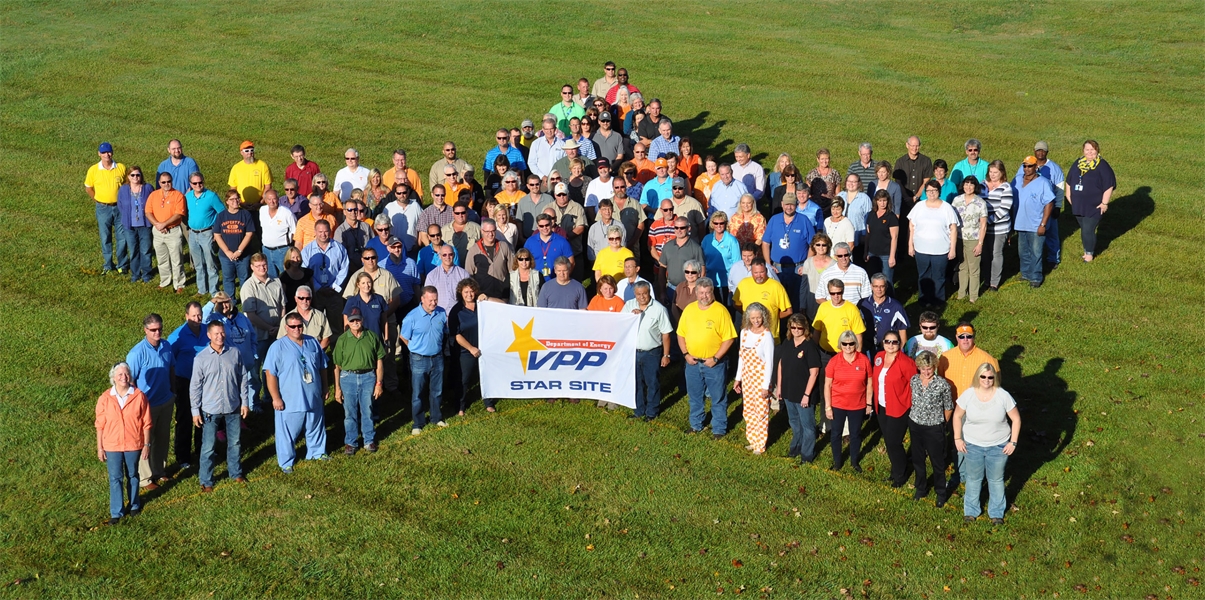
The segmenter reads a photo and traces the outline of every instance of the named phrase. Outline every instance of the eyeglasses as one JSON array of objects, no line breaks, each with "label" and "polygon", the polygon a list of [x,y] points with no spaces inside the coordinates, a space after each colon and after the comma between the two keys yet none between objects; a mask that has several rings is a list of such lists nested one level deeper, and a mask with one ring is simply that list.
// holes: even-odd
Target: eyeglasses
[{"label": "eyeglasses", "polygon": [[884,344],[882,345],[897,345],[900,343],[898,339],[884,339],[882,343]]},{"label": "eyeglasses", "polygon": [[552,226],[551,225],[547,223],[542,223],[544,224],[538,224],[537,227],[541,229],[545,228],[549,228]]},{"label": "eyeglasses", "polygon": [[675,190],[684,190],[685,188],[681,186],[672,186],[672,189]]},{"label": "eyeglasses", "polygon": [[857,343],[853,342],[843,342],[839,344],[841,345],[839,346],[846,347],[855,347]]},{"label": "eyeglasses", "polygon": [[711,224],[714,226],[726,226],[728,222],[722,221],[716,221]]},{"label": "eyeglasses", "polygon": [[928,326],[922,325],[921,324],[920,329],[924,331],[930,331],[937,330],[938,327],[936,325]]},{"label": "eyeglasses", "polygon": [[517,260],[520,262],[531,262],[533,258],[529,257],[519,257]]},{"label": "eyeglasses", "polygon": [[390,228],[388,227],[384,227],[386,228],[376,228],[375,230],[379,232],[386,232],[390,231]]},{"label": "eyeglasses", "polygon": [[562,95],[572,95],[572,92],[570,91],[561,91]]},{"label": "eyeglasses", "polygon": [[621,238],[619,237],[608,237],[607,239],[610,241],[621,241]]},{"label": "eyeglasses", "polygon": [[817,243],[812,245],[815,247],[818,248],[828,248],[829,246],[828,244],[822,243]]},{"label": "eyeglasses", "polygon": [[661,208],[660,210],[663,212],[672,212],[673,209],[671,208]]},{"label": "eyeglasses", "polygon": [[838,258],[848,258],[851,256],[848,252],[844,254],[836,254],[835,257]]},{"label": "eyeglasses", "polygon": [[358,157],[345,157],[346,162],[347,161],[358,160]]},{"label": "eyeglasses", "polygon": [[616,69],[613,67],[605,67],[605,71],[613,71]]},{"label": "eyeglasses", "polygon": [[696,275],[700,274],[700,272],[696,270],[684,270],[684,274],[689,274]]},{"label": "eyeglasses", "polygon": [[146,331],[149,332],[154,333],[158,333],[162,331],[162,330],[161,326],[160,328],[146,328]]},{"label": "eyeglasses", "polygon": [[[528,182],[527,184],[529,187],[538,186],[540,185],[539,182]],[[518,183],[512,180],[507,182],[509,183]]]},{"label": "eyeglasses", "polygon": [[967,152],[972,153],[976,153],[980,152],[980,149],[978,148],[969,148],[968,147]]},{"label": "eyeglasses", "polygon": [[839,296],[843,295],[843,291],[831,291],[830,289],[829,294],[831,296]]},{"label": "eyeglasses", "polygon": [[346,208],[345,210],[346,212],[355,213],[363,213],[364,211],[363,209],[359,208]]},{"label": "eyeglasses", "polygon": [[460,216],[467,215],[467,212],[465,211],[454,211],[453,214],[457,216]]},{"label": "eyeglasses", "polygon": [[552,182],[559,182],[563,179],[561,177],[557,177],[555,178],[549,178],[549,181]]},{"label": "eyeglasses", "polygon": [[455,152],[456,150],[454,147],[452,148],[444,148],[443,151],[446,152]]},{"label": "eyeglasses", "polygon": [[441,258],[453,258],[454,255],[451,253],[442,253],[440,254]]},{"label": "eyeglasses", "polygon": [[971,334],[961,334],[957,336],[957,339],[964,340],[973,340],[975,335]]},{"label": "eyeglasses", "polygon": [[294,298],[298,301],[310,301],[312,298],[308,296],[306,297],[305,297],[298,296]]}]

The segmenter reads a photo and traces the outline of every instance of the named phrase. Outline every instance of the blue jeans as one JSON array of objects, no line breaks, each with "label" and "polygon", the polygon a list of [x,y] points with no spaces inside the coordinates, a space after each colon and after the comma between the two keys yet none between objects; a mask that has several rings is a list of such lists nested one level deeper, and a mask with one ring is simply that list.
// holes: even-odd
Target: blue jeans
[{"label": "blue jeans", "polygon": [[1045,236],[1032,232],[1018,231],[1018,252],[1020,260],[1020,268],[1021,276],[1026,280],[1040,285],[1043,281],[1042,254]]},{"label": "blue jeans", "polygon": [[[221,262],[222,279],[223,289],[231,298],[235,297],[236,290],[249,278],[249,255],[244,255],[235,261],[230,260],[224,253],[219,253],[219,258]],[[236,272],[237,274],[238,283],[235,282]]]},{"label": "blue jeans", "polygon": [[864,410],[848,410],[832,407],[833,418],[830,424],[830,443],[833,455],[833,465],[839,469],[843,464],[842,453],[842,433],[848,420],[849,427],[850,463],[856,467],[860,465],[861,426],[863,419],[867,416]]},{"label": "blue jeans", "polygon": [[635,417],[655,418],[658,414],[660,401],[659,378],[660,362],[663,355],[662,348],[658,347],[651,350],[638,350],[636,356],[636,380]]},{"label": "blue jeans", "polygon": [[286,245],[276,249],[272,249],[265,247],[262,248],[262,252],[266,256],[268,265],[268,271],[269,277],[278,278],[283,269],[283,261],[289,246]]},{"label": "blue jeans", "polygon": [[915,255],[918,277],[919,301],[925,303],[945,302],[946,298],[945,285],[948,254],[934,255],[922,254],[918,252]]},{"label": "blue jeans", "polygon": [[202,444],[198,477],[200,484],[204,487],[212,487],[214,483],[213,473],[216,435],[220,425],[226,432],[227,476],[232,479],[242,476],[240,435],[241,431],[241,417],[239,413],[215,414],[209,414],[202,412],[203,426]]},{"label": "blue jeans", "polygon": [[1047,223],[1044,245],[1047,262],[1058,265],[1061,261],[1061,240],[1059,236],[1058,219],[1052,214]]},{"label": "blue jeans", "polygon": [[412,404],[413,428],[421,429],[428,421],[423,406],[421,393],[425,383],[429,389],[429,405],[430,417],[429,422],[437,423],[443,420],[440,405],[442,394],[444,371],[443,355],[427,356],[411,353],[410,360],[412,383]]},{"label": "blue jeans", "polygon": [[304,432],[306,444],[306,458],[313,460],[325,455],[326,437],[323,411],[320,406],[316,411],[296,412],[275,411],[275,443],[277,452],[278,464],[282,469],[292,469],[296,460],[295,440]]},{"label": "blue jeans", "polygon": [[[124,269],[129,268],[129,261],[126,251],[126,242],[121,232],[122,227],[119,210],[116,205],[108,205],[95,202],[95,214],[98,225],[99,237],[103,256],[102,271],[109,271],[115,268]],[[116,255],[114,255],[114,246],[116,242]]]},{"label": "blue jeans", "polygon": [[152,277],[151,265],[153,246],[151,227],[141,227],[127,228],[123,226],[120,231],[129,255],[129,266],[131,274],[131,282],[146,281],[151,281]]},{"label": "blue jeans", "polygon": [[981,513],[981,492],[983,479],[986,475],[989,493],[988,512],[989,518],[1003,518],[1006,507],[1004,476],[1004,471],[1008,456],[1003,453],[1005,444],[984,447],[966,443],[967,452],[958,454],[960,469],[965,485],[964,516],[978,517]]},{"label": "blue jeans", "polygon": [[196,276],[197,292],[212,295],[218,291],[218,272],[212,228],[203,232],[189,231],[188,236],[189,249]]},{"label": "blue jeans", "polygon": [[110,517],[115,518],[120,518],[124,515],[123,508],[123,477],[125,480],[125,488],[128,488],[129,504],[129,510],[137,510],[141,508],[139,497],[139,481],[138,464],[141,454],[140,450],[122,452],[114,451],[106,451],[106,464],[108,473],[110,496]]},{"label": "blue jeans", "polygon": [[884,255],[870,254],[866,263],[866,272],[871,276],[877,273],[881,273],[887,278],[887,282],[890,286],[894,283],[893,274],[894,269],[890,266],[889,255]]},{"label": "blue jeans", "polygon": [[345,433],[344,440],[346,446],[357,447],[357,439],[362,435],[365,447],[375,441],[375,431],[372,415],[373,393],[376,381],[374,370],[357,374],[343,369],[340,373],[339,382],[343,397],[344,423]]},{"label": "blue jeans", "polygon": [[815,418],[815,405],[810,401],[808,407],[802,407],[798,401],[784,399],[781,400],[785,406],[792,432],[792,436],[788,450],[788,455],[794,457],[800,457],[803,462],[807,463],[815,460],[816,425]]},{"label": "blue jeans", "polygon": [[728,402],[725,386],[725,378],[727,366],[726,360],[722,360],[712,367],[706,367],[700,359],[693,365],[686,363],[684,372],[690,407],[689,422],[691,428],[697,431],[703,429],[706,412],[705,396],[710,397],[712,402],[712,420],[711,427],[714,435],[726,435]]}]

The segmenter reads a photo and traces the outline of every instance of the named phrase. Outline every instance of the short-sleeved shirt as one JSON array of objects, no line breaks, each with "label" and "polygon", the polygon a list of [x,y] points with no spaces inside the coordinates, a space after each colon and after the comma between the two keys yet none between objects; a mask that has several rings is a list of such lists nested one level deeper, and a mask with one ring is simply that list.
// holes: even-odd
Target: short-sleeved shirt
[{"label": "short-sleeved shirt", "polygon": [[944,255],[950,252],[953,242],[950,233],[950,225],[958,225],[958,215],[948,203],[943,202],[936,208],[929,208],[925,202],[919,202],[909,213],[908,218],[914,230],[913,243],[916,253],[928,255]]},{"label": "short-sleeved shirt", "polygon": [[545,277],[549,277],[553,272],[554,259],[563,256],[567,258],[573,256],[573,249],[565,238],[555,233],[551,233],[548,242],[543,241],[539,235],[533,235],[525,242],[524,246],[533,255],[534,268],[542,273]]},{"label": "short-sleeved shirt", "polygon": [[825,370],[825,377],[833,380],[831,388],[831,407],[845,410],[862,410],[866,408],[868,381],[871,371],[871,365],[869,360],[863,352],[856,352],[852,362],[846,361],[843,354],[839,354],[828,361]]},{"label": "short-sleeved shirt", "polygon": [[[282,281],[278,279],[269,277],[266,281],[261,281],[253,275],[243,283],[240,293],[243,313],[249,315],[253,314],[273,326],[273,331],[278,327],[281,318],[284,314],[286,303]],[[257,335],[261,339],[265,339],[271,332],[257,328]]]},{"label": "short-sleeved shirt", "polygon": [[1016,407],[1015,399],[1006,391],[1000,388],[996,388],[991,400],[984,402],[980,401],[974,389],[969,389],[960,394],[955,403],[966,412],[961,431],[963,439],[967,444],[983,447],[990,447],[1004,444],[1010,440],[1011,430],[1006,413]]},{"label": "short-sleeved shirt", "polygon": [[956,190],[960,190],[962,180],[968,176],[973,176],[981,183],[986,180],[988,168],[988,161],[979,159],[974,166],[970,165],[969,159],[964,159],[955,164],[950,172],[949,181],[952,182]]},{"label": "short-sleeved shirt", "polygon": [[449,311],[459,300],[456,290],[458,284],[469,276],[466,270],[461,267],[454,265],[445,270],[442,265],[431,270],[425,278],[425,285],[435,287],[438,291],[437,305],[445,311]]},{"label": "short-sleeved shirt", "polygon": [[187,206],[187,223],[189,228],[195,231],[201,231],[212,228],[218,216],[227,210],[217,194],[205,188],[199,197],[193,189],[184,194]]},{"label": "short-sleeved shirt", "polygon": [[237,190],[244,204],[254,204],[260,201],[263,191],[272,185],[272,178],[269,166],[263,161],[258,159],[249,165],[244,161],[240,161],[232,167],[228,181],[229,187]]},{"label": "short-sleeved shirt", "polygon": [[586,310],[600,312],[613,312],[617,313],[622,311],[624,306],[625,302],[621,297],[613,295],[609,300],[605,298],[600,294],[596,294],[590,301]]},{"label": "short-sleeved shirt", "polygon": [[379,337],[373,331],[363,330],[358,338],[349,329],[338,340],[332,353],[333,363],[342,370],[355,371],[362,371],[368,369],[375,369],[377,361],[384,359],[386,353],[385,348]]},{"label": "short-sleeved shirt", "polygon": [[398,296],[400,305],[404,306],[408,304],[414,296],[416,287],[421,285],[422,281],[416,262],[403,254],[401,261],[395,261],[391,254],[381,255],[379,261],[381,266],[391,274],[397,282],[400,288]]},{"label": "short-sleeved shirt", "polygon": [[93,189],[94,198],[96,202],[108,205],[116,205],[119,188],[126,183],[127,175],[127,169],[124,164],[115,162],[112,168],[104,169],[99,162],[90,167],[87,172],[84,185]]},{"label": "short-sleeved shirt", "polygon": [[759,284],[752,276],[742,280],[737,286],[733,299],[733,304],[739,304],[745,311],[753,303],[761,303],[768,310],[768,318],[767,327],[777,342],[780,338],[779,333],[779,314],[791,307],[790,299],[784,287],[779,281],[767,277],[764,283]]},{"label": "short-sleeved shirt", "polygon": [[684,280],[684,266],[687,261],[694,260],[701,265],[705,265],[705,258],[700,245],[692,239],[687,238],[686,243],[679,246],[676,239],[665,242],[661,250],[660,264],[666,268],[666,277],[669,284],[675,286],[681,284]]},{"label": "short-sleeved shirt", "polygon": [[[187,190],[189,187],[189,178],[192,173],[199,172],[199,167],[193,158],[186,156],[182,156],[180,163],[177,165],[172,162],[172,158],[168,157],[159,164],[156,170],[156,174],[165,173],[169,173],[172,177],[174,190]],[[156,176],[154,182],[158,183],[158,176]]]},{"label": "short-sleeved shirt", "polygon": [[[302,317],[303,327],[303,333],[307,336],[313,337],[320,342],[332,336],[333,332],[325,315],[321,310],[312,310],[308,320]],[[287,327],[278,327],[277,340],[286,337],[288,331]]]},{"label": "short-sleeved shirt", "polygon": [[835,261],[820,274],[819,281],[815,283],[815,299],[820,300],[828,298],[828,282],[835,279],[840,280],[844,283],[844,299],[848,302],[856,304],[863,298],[872,296],[869,278],[864,269],[852,264],[843,272]]},{"label": "short-sleeved shirt", "polygon": [[[874,212],[867,215],[867,236],[865,241],[868,252],[873,255],[886,256],[891,252],[891,227],[899,227],[898,217],[888,208],[881,217]],[[900,238],[897,229],[897,243]]]},{"label": "short-sleeved shirt", "polygon": [[[670,334],[674,332],[668,313],[663,305],[653,299],[649,305],[639,316],[637,332],[637,351],[645,351],[663,348],[663,335]],[[632,298],[623,305],[622,312],[628,313],[639,309],[639,302]]]},{"label": "short-sleeved shirt", "polygon": [[218,234],[230,251],[237,251],[247,233],[251,233],[256,231],[255,221],[250,212],[241,208],[237,212],[232,214],[227,210],[219,214],[215,222]]},{"label": "short-sleeved shirt", "polygon": [[130,350],[125,360],[129,366],[134,385],[146,395],[149,406],[154,407],[165,404],[175,398],[172,389],[174,384],[170,375],[175,363],[171,345],[165,340],[161,340],[157,346],[153,346],[144,338]]},{"label": "short-sleeved shirt", "polygon": [[912,376],[909,383],[912,395],[912,402],[908,415],[912,422],[924,426],[936,426],[945,424],[945,411],[953,411],[953,402],[951,389],[947,380],[935,375],[927,386],[922,383],[922,377],[917,374]]},{"label": "short-sleeved shirt", "polygon": [[325,390],[322,384],[322,370],[329,366],[327,356],[320,346],[319,341],[308,335],[302,335],[300,345],[291,338],[285,337],[276,340],[269,348],[262,368],[277,378],[280,396],[285,406],[283,412],[290,413],[319,412],[323,410]]},{"label": "short-sleeved shirt", "polygon": [[909,326],[907,314],[902,304],[894,298],[886,297],[881,304],[876,304],[873,297],[861,299],[858,304],[858,308],[862,311],[864,323],[874,323],[874,344],[881,346],[884,335],[891,331],[907,330]]},{"label": "short-sleeved shirt", "polygon": [[974,385],[974,373],[983,363],[990,363],[999,373],[999,365],[995,358],[983,349],[975,346],[969,354],[964,355],[959,347],[954,347],[944,353],[939,357],[938,372],[953,384],[955,390],[955,394],[959,396]]},{"label": "short-sleeved shirt", "polygon": [[306,159],[303,167],[298,167],[296,162],[290,164],[285,171],[285,177],[297,180],[298,188],[298,192],[302,198],[307,197],[312,190],[312,178],[321,172],[319,166],[314,162]]},{"label": "short-sleeved shirt", "polygon": [[[556,212],[557,218],[556,223],[568,233],[579,226],[585,227],[589,225],[584,209],[580,203],[570,200],[563,208],[554,202],[551,206]],[[582,235],[575,235],[570,242],[571,247],[575,254],[581,252],[584,238]]]},{"label": "short-sleeved shirt", "polygon": [[1068,171],[1066,184],[1071,192],[1071,200],[1072,208],[1074,216],[1100,217],[1099,207],[1105,191],[1111,188],[1115,189],[1117,185],[1116,175],[1106,160],[1101,157],[1098,163],[1092,169],[1081,170],[1078,159],[1072,163]]},{"label": "short-sleeved shirt", "polygon": [[1020,180],[1015,181],[1013,187],[1016,192],[1016,215],[1014,221],[1014,230],[1021,232],[1036,232],[1042,224],[1045,206],[1055,200],[1055,195],[1051,187],[1049,180],[1041,176],[1037,176],[1027,184]]},{"label": "short-sleeved shirt", "polygon": [[771,260],[776,263],[789,264],[799,264],[808,256],[808,249],[815,232],[810,221],[798,214],[794,215],[790,223],[786,222],[785,214],[781,213],[770,217],[760,242],[769,244]]},{"label": "short-sleeved shirt", "polygon": [[265,248],[276,248],[290,244],[297,227],[296,216],[289,210],[282,207],[277,208],[275,215],[271,215],[269,207],[265,205],[260,208],[259,216],[260,226],[262,233],[262,243]]},{"label": "short-sleeved shirt", "polygon": [[972,196],[969,202],[965,194],[960,194],[951,201],[951,205],[958,215],[961,223],[960,232],[961,239],[965,241],[979,240],[981,235],[980,226],[980,219],[985,219],[987,215],[987,204],[980,196]]},{"label": "short-sleeved shirt", "polygon": [[[775,369],[781,373],[781,394],[783,399],[792,402],[799,402],[807,391],[807,386],[810,376],[810,369],[823,367],[819,349],[814,339],[810,338],[797,346],[792,338],[787,338],[775,349]],[[815,406],[814,401],[822,399],[818,392],[822,390],[823,383],[821,374],[813,385],[810,406]]]},{"label": "short-sleeved shirt", "polygon": [[349,316],[353,309],[359,309],[363,317],[364,329],[379,336],[383,336],[383,327],[385,320],[385,313],[388,307],[388,301],[378,294],[372,293],[366,302],[360,294],[356,293],[345,300],[343,315]]},{"label": "short-sleeved shirt", "polygon": [[447,313],[443,308],[436,306],[434,310],[429,313],[420,305],[412,310],[403,320],[400,332],[401,337],[407,341],[407,345],[411,353],[429,357],[442,354],[444,342],[449,331]]},{"label": "short-sleeved shirt", "polygon": [[643,187],[643,193],[641,197],[641,203],[648,206],[658,207],[662,201],[672,198],[672,177],[667,176],[664,182],[655,177],[646,182]]},{"label": "short-sleeved shirt", "polygon": [[[458,302],[453,308],[449,315],[448,322],[449,334],[453,336],[462,336],[470,345],[475,347],[479,345],[478,330],[478,316],[475,310],[468,309],[463,302]],[[462,354],[472,354],[469,350],[457,344]]]},{"label": "short-sleeved shirt", "polygon": [[596,271],[600,271],[602,275],[610,275],[618,281],[620,279],[624,277],[623,272],[625,260],[634,256],[632,251],[621,246],[619,250],[613,250],[609,245],[599,251],[593,264],[592,269]]},{"label": "short-sleeved shirt", "polygon": [[816,330],[820,348],[833,355],[840,352],[839,338],[844,331],[851,331],[860,336],[866,329],[860,312],[852,302],[846,300],[838,307],[833,306],[832,301],[827,301],[818,307],[816,316],[813,321],[813,326]]},{"label": "short-sleeved shirt", "polygon": [[737,338],[731,315],[726,307],[717,302],[713,302],[705,309],[700,309],[698,302],[693,302],[684,309],[679,319],[677,334],[684,338],[688,353],[700,360],[715,357],[724,342]]},{"label": "short-sleeved shirt", "polygon": [[925,339],[922,335],[919,334],[909,339],[905,345],[903,350],[905,354],[914,359],[923,351],[928,351],[932,353],[937,357],[941,357],[944,353],[954,347],[954,344],[948,339],[943,336],[938,335],[931,341]]},{"label": "short-sleeved shirt", "polygon": [[543,308],[555,308],[575,310],[583,310],[587,308],[589,303],[583,286],[578,282],[571,279],[566,284],[561,284],[554,279],[550,279],[541,286],[539,295],[537,299],[537,306]]},{"label": "short-sleeved shirt", "polygon": [[174,189],[169,192],[159,189],[149,195],[146,202],[145,211],[147,215],[162,223],[176,216],[184,216],[186,212],[186,202],[183,194]]},{"label": "short-sleeved shirt", "polygon": [[907,192],[910,198],[914,196],[921,186],[925,179],[931,178],[934,172],[932,160],[924,154],[919,153],[914,160],[906,154],[897,159],[894,166],[893,177]]}]

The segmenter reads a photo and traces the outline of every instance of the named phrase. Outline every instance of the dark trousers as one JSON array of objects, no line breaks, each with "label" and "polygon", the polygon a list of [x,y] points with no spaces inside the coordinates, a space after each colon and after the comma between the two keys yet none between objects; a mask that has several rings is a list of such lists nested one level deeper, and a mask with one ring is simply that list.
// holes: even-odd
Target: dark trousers
[{"label": "dark trousers", "polygon": [[649,350],[638,350],[636,356],[636,379],[635,416],[640,417],[655,418],[658,413],[660,400],[659,379],[660,362],[663,348],[659,347]]},{"label": "dark trousers", "polygon": [[194,427],[191,413],[190,382],[189,378],[176,377],[175,418],[175,430],[174,453],[177,464],[192,463],[194,455],[199,457],[201,449],[203,432],[201,428]]},{"label": "dark trousers", "polygon": [[789,400],[784,398],[783,400],[792,432],[792,436],[788,451],[788,457],[798,457],[805,463],[811,463],[815,458],[816,427],[814,405],[811,401],[808,407],[801,406],[799,400]]},{"label": "dark trousers", "polygon": [[830,425],[830,441],[833,454],[834,467],[839,468],[843,465],[842,452],[842,433],[847,419],[849,427],[850,461],[856,467],[860,466],[861,423],[865,414],[865,409],[855,410],[846,410],[832,407],[833,418]]},{"label": "dark trousers", "polygon": [[946,298],[945,286],[946,278],[946,270],[949,262],[947,254],[935,255],[922,254],[918,252],[914,255],[918,274],[919,302],[926,304],[941,302],[945,302]]},{"label": "dark trousers", "polygon": [[907,455],[904,446],[904,437],[910,421],[907,416],[895,417],[888,416],[881,405],[877,413],[878,421],[891,466],[891,481],[893,486],[902,486],[906,481]]},{"label": "dark trousers", "polygon": [[[470,352],[459,352],[459,365],[460,387],[459,402],[458,411],[465,411],[467,407],[468,392],[473,382],[479,379],[478,374],[478,358],[473,356]],[[494,407],[494,402],[489,399],[484,399],[485,406],[490,407]]]},{"label": "dark trousers", "polygon": [[911,434],[912,445],[911,449],[915,475],[915,485],[917,494],[922,496],[927,495],[929,489],[926,473],[926,455],[932,467],[933,471],[933,486],[939,498],[948,498],[945,474],[948,463],[946,449],[946,443],[945,424],[927,426],[917,424],[908,419],[908,428]]},{"label": "dark trousers", "polygon": [[[1094,256],[1096,243],[1097,231],[1101,218],[1099,217],[1076,217],[1081,230],[1081,240],[1085,255],[1086,254]],[[1057,231],[1055,235],[1057,238]]]}]

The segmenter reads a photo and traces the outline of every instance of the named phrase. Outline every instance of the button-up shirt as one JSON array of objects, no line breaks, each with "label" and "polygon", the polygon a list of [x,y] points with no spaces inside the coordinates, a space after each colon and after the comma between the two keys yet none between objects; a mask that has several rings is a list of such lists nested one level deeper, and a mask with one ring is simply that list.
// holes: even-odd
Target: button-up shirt
[{"label": "button-up shirt", "polygon": [[194,334],[187,322],[180,326],[169,335],[167,339],[171,346],[175,368],[175,376],[187,379],[191,377],[195,355],[209,344],[209,340],[206,325],[201,323],[198,327],[198,333]]},{"label": "button-up shirt", "polygon": [[[649,304],[639,316],[637,335],[637,350],[645,351],[663,348],[663,334],[670,334],[674,331],[667,312],[663,305],[651,299]],[[640,309],[639,302],[633,298],[625,303],[622,312],[627,313]]]},{"label": "button-up shirt", "polygon": [[406,342],[411,353],[426,356],[433,356],[442,354],[444,340],[448,332],[448,325],[447,312],[442,307],[436,306],[434,310],[429,313],[420,305],[407,314],[402,323],[400,335]]},{"label": "button-up shirt", "polygon": [[248,315],[253,314],[269,324],[273,329],[262,329],[255,326],[258,339],[269,339],[275,332],[284,313],[286,302],[282,285],[279,279],[268,277],[265,281],[261,281],[253,275],[243,285],[240,292],[243,304],[242,308],[244,313]]},{"label": "button-up shirt", "polygon": [[263,368],[277,378],[281,398],[285,405],[284,413],[322,412],[325,394],[322,378],[322,370],[328,367],[328,361],[317,340],[307,335],[302,335],[300,344],[287,336],[276,340],[269,349]]},{"label": "button-up shirt", "polygon": [[212,312],[204,320],[207,326],[211,321],[218,321],[223,324],[226,336],[225,346],[238,349],[246,367],[254,368],[257,357],[257,334],[249,319],[244,314],[235,312],[232,317],[228,317],[218,312]]},{"label": "button-up shirt", "polygon": [[171,372],[175,364],[170,343],[161,339],[157,346],[153,346],[144,338],[129,351],[125,360],[129,366],[134,385],[146,395],[149,406],[156,407],[171,401],[174,397]]},{"label": "button-up shirt", "polygon": [[528,167],[531,172],[542,178],[547,177],[557,160],[564,157],[563,140],[553,138],[551,145],[546,138],[539,138],[533,141],[529,150]]},{"label": "button-up shirt", "polygon": [[446,311],[450,311],[458,300],[456,290],[458,284],[469,276],[466,270],[461,267],[454,265],[446,269],[441,265],[429,271],[426,277],[425,285],[437,287],[438,297],[437,305]]},{"label": "button-up shirt", "polygon": [[748,188],[741,182],[735,179],[730,184],[726,184],[721,180],[716,182],[712,189],[708,205],[708,216],[717,211],[723,211],[730,216],[736,212],[739,205],[739,200],[742,195],[748,192]]},{"label": "button-up shirt", "polygon": [[[760,200],[764,194],[766,178],[764,168],[757,162],[750,160],[746,165],[742,165],[738,162],[733,163],[731,167],[733,174],[734,180],[741,182],[744,186],[756,199]],[[714,202],[714,187],[713,190],[713,198],[712,202]],[[721,181],[717,186],[722,185]],[[731,215],[732,211],[727,213]]]},{"label": "button-up shirt", "polygon": [[237,412],[240,407],[250,407],[253,396],[250,371],[244,365],[237,349],[224,347],[220,354],[210,344],[196,356],[190,386],[191,413],[195,417],[204,414],[229,414]]},{"label": "button-up shirt", "polygon": [[330,239],[326,248],[322,248],[316,240],[306,245],[302,252],[302,262],[305,267],[312,269],[313,273],[313,288],[315,292],[324,288],[332,288],[337,292],[341,292],[348,273],[349,263],[348,256],[342,244]]}]

